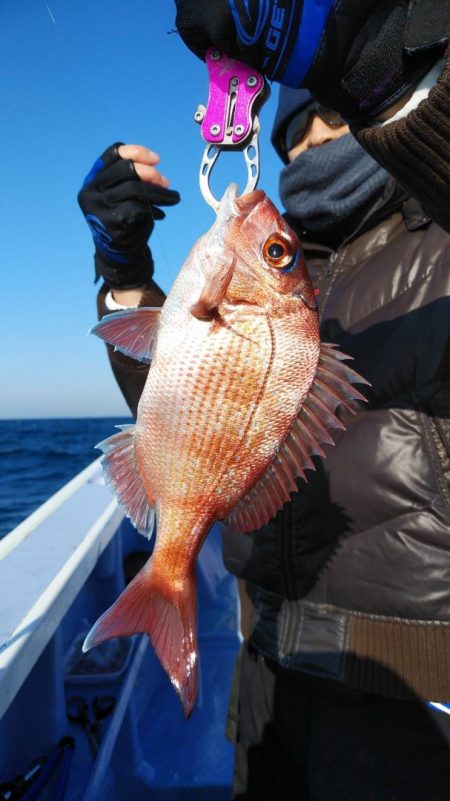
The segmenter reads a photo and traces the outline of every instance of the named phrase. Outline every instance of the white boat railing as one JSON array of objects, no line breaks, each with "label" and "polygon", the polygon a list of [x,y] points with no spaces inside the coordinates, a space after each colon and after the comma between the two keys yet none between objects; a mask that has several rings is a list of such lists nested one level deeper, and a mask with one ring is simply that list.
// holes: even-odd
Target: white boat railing
[{"label": "white boat railing", "polygon": [[52,514],[66,499],[72,495],[89,480],[97,480],[102,483],[102,474],[99,468],[101,461],[100,456],[55,493],[24,520],[6,536],[0,540],[0,560],[2,559],[32,532],[35,528]]},{"label": "white boat railing", "polygon": [[103,481],[100,460],[96,460],[61,489],[0,542],[0,719],[2,718],[49,641],[123,520],[124,514]]}]

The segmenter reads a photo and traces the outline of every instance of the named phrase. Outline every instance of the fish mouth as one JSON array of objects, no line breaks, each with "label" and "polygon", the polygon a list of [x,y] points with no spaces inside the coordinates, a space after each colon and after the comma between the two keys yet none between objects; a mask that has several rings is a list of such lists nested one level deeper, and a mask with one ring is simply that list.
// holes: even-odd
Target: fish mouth
[{"label": "fish mouth", "polygon": [[247,216],[249,214],[264,200],[266,196],[264,190],[254,190],[244,195],[235,198],[235,203],[241,215]]},{"label": "fish mouth", "polygon": [[223,253],[229,244],[228,240],[230,223],[234,220],[237,220],[239,227],[266,197],[265,193],[261,190],[255,190],[242,196],[237,195],[238,187],[236,183],[231,183],[226,190],[220,202],[216,220],[210,231],[207,242],[207,249],[211,254],[215,252]]},{"label": "fish mouth", "polygon": [[224,222],[234,216],[246,217],[263,201],[266,196],[263,190],[254,190],[238,197],[237,192],[238,188],[236,183],[231,183],[226,190],[221,200],[217,216],[218,221]]}]

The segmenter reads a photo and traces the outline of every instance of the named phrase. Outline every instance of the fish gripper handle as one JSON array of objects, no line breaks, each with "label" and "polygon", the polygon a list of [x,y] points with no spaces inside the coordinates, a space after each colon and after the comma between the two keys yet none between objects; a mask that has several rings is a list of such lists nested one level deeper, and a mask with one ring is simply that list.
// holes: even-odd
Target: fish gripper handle
[{"label": "fish gripper handle", "polygon": [[254,119],[260,104],[255,101],[262,100],[266,90],[266,83],[262,74],[245,64],[229,57],[217,49],[211,48],[206,53],[205,59],[209,72],[209,95],[206,109],[200,105],[195,117],[201,124],[201,135],[207,143],[240,149],[252,134]]}]

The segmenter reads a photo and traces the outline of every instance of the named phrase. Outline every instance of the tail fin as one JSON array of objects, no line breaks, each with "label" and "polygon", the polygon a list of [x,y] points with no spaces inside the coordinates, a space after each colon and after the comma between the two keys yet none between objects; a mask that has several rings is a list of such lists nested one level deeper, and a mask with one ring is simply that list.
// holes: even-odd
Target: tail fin
[{"label": "tail fin", "polygon": [[181,587],[175,590],[152,576],[150,565],[143,568],[123,592],[118,599],[97,621],[89,633],[83,645],[83,652],[110,638],[144,633],[148,635],[161,665],[167,673],[179,697],[186,717],[191,714],[198,693],[198,654],[196,634],[196,598],[194,573],[190,574]]}]

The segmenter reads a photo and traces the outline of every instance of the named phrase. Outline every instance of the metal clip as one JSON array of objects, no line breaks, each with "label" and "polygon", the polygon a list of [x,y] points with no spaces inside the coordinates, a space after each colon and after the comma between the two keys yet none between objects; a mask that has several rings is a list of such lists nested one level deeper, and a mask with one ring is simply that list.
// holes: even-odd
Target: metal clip
[{"label": "metal clip", "polygon": [[210,77],[208,106],[199,105],[194,118],[201,126],[201,136],[207,143],[202,159],[199,178],[201,192],[206,202],[217,212],[220,204],[213,195],[210,186],[210,176],[214,165],[222,150],[242,150],[247,168],[247,182],[243,194],[251,191],[256,187],[259,176],[259,152],[258,139],[260,126],[257,113],[270,94],[269,88],[263,76],[252,68],[214,49],[208,49],[205,58]]}]

